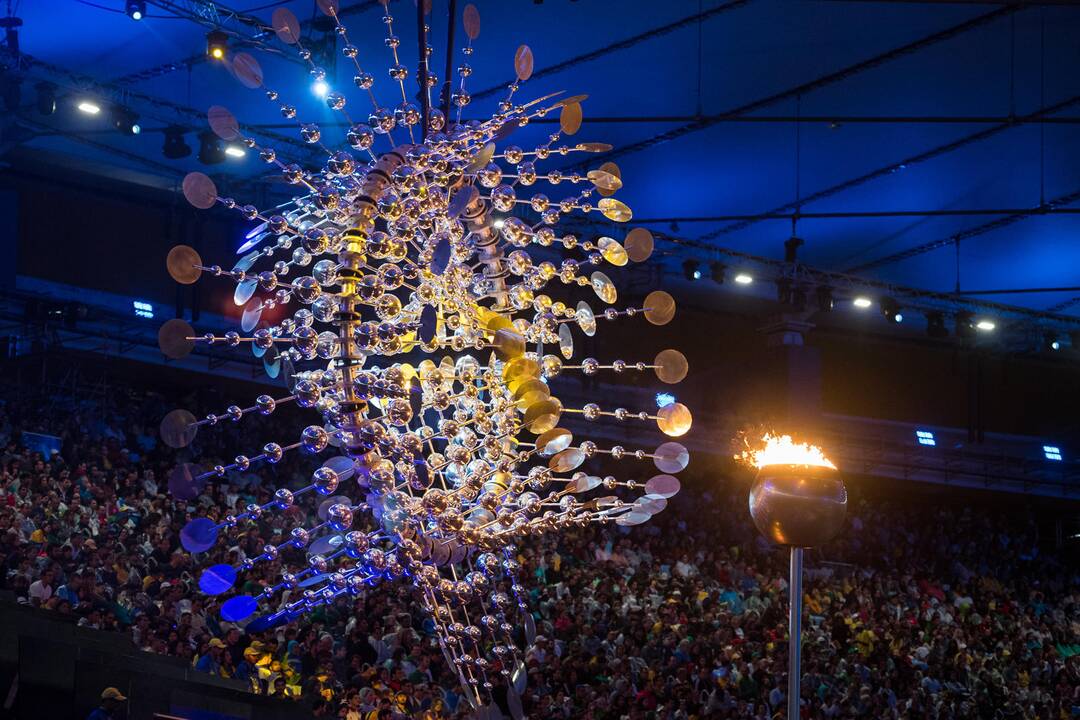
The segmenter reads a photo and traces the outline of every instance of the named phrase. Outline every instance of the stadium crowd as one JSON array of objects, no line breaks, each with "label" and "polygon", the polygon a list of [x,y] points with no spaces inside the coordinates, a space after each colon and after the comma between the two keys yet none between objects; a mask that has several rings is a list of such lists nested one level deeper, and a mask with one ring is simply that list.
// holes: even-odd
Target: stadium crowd
[{"label": "stadium crowd", "polygon": [[[156,438],[156,423],[171,406],[156,394],[129,389],[94,400],[9,398],[0,407],[0,589],[24,603],[73,616],[81,626],[126,633],[140,650],[182,657],[200,671],[240,680],[256,692],[309,703],[314,716],[367,720],[463,717],[469,711],[407,586],[384,587],[276,630],[251,635],[218,617],[218,601],[198,592],[198,569],[209,562],[236,562],[258,554],[266,541],[304,520],[295,514],[273,514],[196,564],[178,545],[179,530],[190,517],[268,500],[274,487],[302,485],[313,467],[311,458],[300,458],[210,484],[192,501],[174,501],[167,490],[168,472],[186,453],[168,449]],[[805,595],[803,718],[1023,719],[1054,720],[1080,716],[1080,574],[1039,543],[1035,524],[1024,512],[863,499],[849,508],[850,525],[837,541],[808,555]],[[760,539],[749,521],[742,482],[717,479],[708,490],[690,486],[649,524],[630,529],[595,527],[520,548],[539,636],[526,656],[529,678],[525,701],[531,717],[612,719],[782,718],[786,702],[786,556]],[[295,434],[300,422],[284,425],[272,417],[201,431],[193,448],[202,458],[225,458]],[[61,450],[47,457],[26,446],[31,431],[60,437]],[[243,576],[249,591],[277,578],[273,563]]]}]

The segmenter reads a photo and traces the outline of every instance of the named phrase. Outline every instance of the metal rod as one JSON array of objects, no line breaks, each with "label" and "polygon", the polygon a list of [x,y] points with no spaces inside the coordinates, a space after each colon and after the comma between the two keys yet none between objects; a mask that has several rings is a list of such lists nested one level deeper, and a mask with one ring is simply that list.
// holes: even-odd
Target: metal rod
[{"label": "metal rod", "polygon": [[451,79],[453,67],[454,50],[456,19],[456,0],[449,0],[448,11],[448,17],[445,70],[441,100],[441,105],[445,123],[449,123],[451,95],[452,91]]},{"label": "metal rod", "polygon": [[999,215],[1006,216],[1031,213],[1042,214],[1080,214],[1080,208],[1052,207],[1042,208],[1004,208],[970,209],[898,210],[866,211],[806,212],[781,212],[760,214],[739,214],[684,217],[634,218],[634,223],[643,224],[698,222],[715,222],[749,220],[792,220],[875,218],[904,217],[923,217],[938,216],[942,217],[983,216]]},{"label": "metal rod", "polygon": [[421,0],[417,2],[418,62],[418,69],[419,91],[421,103],[421,119],[422,125],[421,138],[426,141],[430,111],[430,106],[428,82],[428,66],[425,17],[425,2]]},{"label": "metal rod", "polygon": [[788,675],[788,720],[799,720],[801,665],[801,631],[802,599],[802,570],[803,548],[792,546],[790,550],[789,603],[789,652]]}]

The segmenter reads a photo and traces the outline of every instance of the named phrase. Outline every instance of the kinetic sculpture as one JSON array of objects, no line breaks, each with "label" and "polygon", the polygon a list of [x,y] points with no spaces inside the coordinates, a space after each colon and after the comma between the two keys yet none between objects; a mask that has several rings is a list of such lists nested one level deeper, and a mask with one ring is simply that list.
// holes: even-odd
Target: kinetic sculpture
[{"label": "kinetic sculpture", "polygon": [[[553,101],[554,95],[515,105],[514,95],[532,72],[532,52],[522,45],[514,56],[515,79],[490,120],[462,123],[469,64],[458,67],[461,83],[440,111],[429,103],[436,81],[421,53],[419,107],[408,101],[389,7],[384,8],[392,78],[403,98],[396,107],[380,106],[332,0],[320,0],[356,68],[355,82],[372,108],[366,124],[349,119],[344,94],[328,92],[326,104],[347,119],[350,150],[327,151],[323,167],[311,171],[280,161],[275,151],[242,134],[233,114],[220,106],[209,110],[209,125],[223,140],[244,142],[298,188],[299,197],[270,213],[219,195],[212,180],[199,172],[185,177],[183,194],[198,209],[221,205],[257,223],[232,270],[205,265],[193,248],[179,245],[169,253],[168,268],[177,282],[193,283],[204,273],[233,280],[243,333],[199,336],[180,318],[165,323],[158,339],[169,357],[187,355],[197,343],[249,344],[272,378],[282,374],[289,394],[259,396],[251,407],[233,406],[199,421],[185,409],[172,411],[162,422],[161,437],[173,448],[187,447],[201,429],[294,403],[318,415],[293,443],[267,443],[261,453],[204,471],[190,462],[177,466],[169,485],[181,497],[193,497],[203,483],[299,452],[327,457],[304,488],[278,488],[272,501],[220,519],[197,518],[182,529],[182,545],[193,554],[207,551],[220,536],[306,501],[318,502],[318,526],[293,528],[287,538],[238,566],[216,565],[202,571],[200,589],[213,595],[231,593],[239,574],[260,563],[279,562],[287,569],[257,596],[235,595],[223,602],[222,616],[256,631],[280,625],[311,610],[386,582],[407,581],[437,629],[438,642],[475,708],[490,711],[494,681],[505,677],[508,706],[517,717],[526,678],[521,647],[536,634],[513,547],[539,535],[596,522],[636,525],[662,510],[680,486],[675,476],[690,460],[683,445],[667,441],[652,452],[578,442],[560,420],[654,422],[668,436],[681,436],[691,428],[691,412],[678,402],[652,412],[599,406],[565,407],[553,393],[562,375],[653,371],[663,383],[679,383],[688,372],[685,356],[666,349],[649,361],[583,359],[573,364],[575,333],[593,337],[602,321],[670,322],[675,301],[663,291],[652,292],[640,306],[594,312],[584,300],[572,307],[543,293],[551,283],[590,289],[606,305],[617,303],[616,287],[598,267],[645,261],[654,241],[646,229],[632,230],[621,243],[613,238],[581,239],[554,229],[564,214],[598,212],[615,223],[631,220],[629,207],[610,196],[622,186],[618,168],[610,163],[583,176],[536,168],[545,159],[606,150],[604,143],[559,144],[581,126],[581,96]],[[558,111],[560,129],[533,150],[495,144],[531,119]],[[653,464],[660,473],[642,481],[593,476],[580,469],[592,459],[603,457]],[[310,63],[294,14],[280,7],[273,15],[273,31]],[[246,87],[262,87],[262,71],[251,54],[232,55],[231,70]],[[471,4],[463,10],[468,56],[479,33],[479,14]],[[575,189],[561,200],[521,192],[539,182]],[[321,131],[315,124],[299,124],[301,138],[320,150]],[[297,113],[276,90],[265,91],[287,119]],[[292,314],[268,327],[261,315],[276,306]],[[451,101],[459,121],[446,122]],[[311,64],[315,79],[326,74]]]}]

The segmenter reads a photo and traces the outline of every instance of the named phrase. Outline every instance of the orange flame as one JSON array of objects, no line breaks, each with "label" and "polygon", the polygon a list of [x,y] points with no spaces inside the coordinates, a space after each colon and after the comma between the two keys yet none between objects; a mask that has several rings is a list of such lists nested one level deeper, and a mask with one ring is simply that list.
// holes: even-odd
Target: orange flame
[{"label": "orange flame", "polygon": [[835,465],[826,457],[820,448],[804,443],[800,444],[795,442],[790,435],[775,435],[767,433],[761,438],[765,446],[755,449],[749,449],[739,454],[735,455],[735,459],[760,468],[764,466],[786,464],[825,467],[836,469]]}]

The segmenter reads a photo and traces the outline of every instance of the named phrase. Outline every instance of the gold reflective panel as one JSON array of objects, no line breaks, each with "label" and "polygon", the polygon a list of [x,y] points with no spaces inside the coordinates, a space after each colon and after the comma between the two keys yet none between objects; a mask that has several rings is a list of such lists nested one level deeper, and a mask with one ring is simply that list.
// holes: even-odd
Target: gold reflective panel
[{"label": "gold reflective panel", "polygon": [[187,285],[195,283],[201,275],[202,271],[198,266],[202,265],[202,261],[197,251],[186,245],[176,245],[169,253],[166,261],[167,269],[170,275],[176,282]]},{"label": "gold reflective panel", "polygon": [[646,298],[643,305],[645,317],[651,324],[659,326],[666,325],[674,317],[676,308],[674,300],[671,295],[664,291],[657,290],[650,293]]},{"label": "gold reflective panel", "polygon": [[558,333],[560,354],[567,360],[573,358],[574,344],[572,333],[568,323],[560,324]]},{"label": "gold reflective panel", "polygon": [[174,318],[165,322],[159,330],[158,337],[159,347],[164,355],[171,359],[180,359],[188,355],[194,348],[195,344],[193,328],[185,320]]},{"label": "gold reflective panel", "polygon": [[685,377],[688,371],[688,363],[686,358],[680,351],[673,349],[666,349],[658,354],[654,361],[656,375],[663,383],[672,384],[681,382]]},{"label": "gold reflective panel", "polygon": [[623,186],[620,177],[602,170],[592,170],[587,173],[588,179],[599,189],[615,192]]},{"label": "gold reflective panel", "polygon": [[673,437],[679,437],[688,432],[692,424],[692,416],[690,410],[684,405],[680,403],[675,403],[659,409],[657,413],[657,425],[664,434]]},{"label": "gold reflective panel", "polygon": [[[600,166],[599,170],[610,175],[612,175],[621,180],[621,171],[618,165],[613,162],[609,161]],[[602,188],[597,188],[597,192],[603,197],[609,197],[614,194],[617,190],[606,190]]]},{"label": "gold reflective panel", "polygon": [[635,228],[629,232],[624,241],[625,247],[630,260],[636,263],[645,262],[651,255],[654,248],[654,239],[652,233],[645,228]]},{"label": "gold reflective panel", "polygon": [[575,314],[575,319],[578,325],[586,336],[591,337],[595,335],[597,328],[595,316],[590,306],[584,301],[580,301],[577,306]]},{"label": "gold reflective panel", "polygon": [[597,242],[598,249],[605,260],[613,265],[621,267],[628,263],[628,254],[621,244],[612,238],[604,236],[600,238]]},{"label": "gold reflective panel", "polygon": [[627,222],[632,219],[632,213],[629,207],[620,201],[613,198],[608,197],[601,200],[596,204],[606,218],[615,222]]},{"label": "gold reflective panel", "polygon": [[522,81],[527,80],[532,75],[534,62],[531,49],[526,45],[520,45],[515,54],[514,61],[515,70],[518,80]]},{"label": "gold reflective panel", "polygon": [[561,405],[555,397],[544,401],[538,402],[526,409],[524,416],[524,424],[530,432],[539,435],[555,427],[563,410]]},{"label": "gold reflective panel", "polygon": [[581,466],[585,460],[585,453],[581,450],[577,448],[567,448],[551,458],[548,464],[549,469],[558,472],[569,472],[574,470]]},{"label": "gold reflective panel", "polygon": [[536,444],[538,454],[545,457],[549,457],[566,449],[572,443],[573,437],[572,433],[568,429],[555,427],[549,430],[537,437]]},{"label": "gold reflective panel", "polygon": [[524,338],[520,334],[508,329],[501,329],[496,331],[493,342],[499,357],[505,360],[515,358],[524,354],[525,350],[525,343]]},{"label": "gold reflective panel", "polygon": [[607,275],[599,271],[595,271],[590,277],[590,281],[594,291],[599,298],[608,304],[614,304],[617,300],[617,291],[614,285]]},{"label": "gold reflective panel", "polygon": [[580,128],[583,118],[581,105],[577,102],[573,102],[562,106],[560,113],[560,128],[565,135],[575,135]]}]

